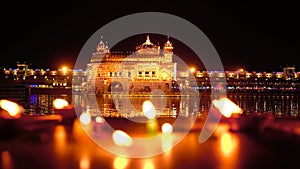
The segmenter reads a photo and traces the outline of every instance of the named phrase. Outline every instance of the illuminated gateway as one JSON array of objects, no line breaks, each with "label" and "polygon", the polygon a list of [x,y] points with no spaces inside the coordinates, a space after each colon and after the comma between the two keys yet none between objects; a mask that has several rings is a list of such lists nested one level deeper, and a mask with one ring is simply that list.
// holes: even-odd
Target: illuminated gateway
[{"label": "illuminated gateway", "polygon": [[151,42],[148,34],[145,42],[143,44],[136,46],[136,52],[111,52],[105,43],[101,40],[97,47],[97,52],[92,54],[91,60],[88,66],[89,73],[88,80],[91,88],[98,94],[103,94],[113,92],[121,92],[135,94],[146,92],[150,92],[156,89],[158,89],[166,93],[168,93],[171,87],[172,80],[176,80],[176,63],[172,63],[173,51],[173,47],[168,38],[161,51],[160,45],[156,45]]}]

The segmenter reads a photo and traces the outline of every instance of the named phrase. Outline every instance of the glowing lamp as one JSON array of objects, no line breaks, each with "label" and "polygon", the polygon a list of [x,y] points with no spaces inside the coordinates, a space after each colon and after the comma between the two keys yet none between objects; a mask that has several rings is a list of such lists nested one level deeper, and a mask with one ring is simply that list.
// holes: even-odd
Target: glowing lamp
[{"label": "glowing lamp", "polygon": [[24,108],[20,105],[14,102],[7,100],[3,100],[5,99],[1,100],[0,101],[0,107],[6,111],[7,111],[7,115],[6,113],[3,113],[3,117],[6,118],[19,118],[24,111]]},{"label": "glowing lamp", "polygon": [[120,130],[116,130],[115,132],[114,130],[112,137],[115,144],[119,146],[130,146],[132,143],[132,138],[126,133]]},{"label": "glowing lamp", "polygon": [[53,101],[53,105],[55,109],[62,109],[68,106],[69,105],[68,101],[67,101],[63,99],[58,98]]},{"label": "glowing lamp", "polygon": [[193,73],[197,70],[193,67],[191,69],[190,67],[190,72]]},{"label": "glowing lamp", "polygon": [[66,66],[64,66],[60,69],[65,73],[66,73],[68,69]]},{"label": "glowing lamp", "polygon": [[167,123],[164,123],[162,126],[162,133],[167,134],[171,134],[173,132],[173,128],[171,124]]},{"label": "glowing lamp", "polygon": [[213,104],[219,111],[222,115],[228,118],[231,117],[232,114],[240,114],[242,113],[242,109],[237,105],[229,99],[227,98],[222,98],[218,100],[213,100],[212,102]]}]

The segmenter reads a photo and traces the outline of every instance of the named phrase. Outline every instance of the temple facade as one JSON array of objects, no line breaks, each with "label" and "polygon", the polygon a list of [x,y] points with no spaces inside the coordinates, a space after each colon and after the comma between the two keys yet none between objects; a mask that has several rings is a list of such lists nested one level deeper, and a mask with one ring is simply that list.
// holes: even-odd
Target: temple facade
[{"label": "temple facade", "polygon": [[111,52],[106,44],[101,40],[96,49],[96,52],[92,54],[91,60],[88,66],[89,73],[88,80],[89,84],[96,93],[97,94],[103,94],[113,92],[121,92],[133,94],[137,94],[143,92],[150,92],[155,89],[158,89],[166,93],[170,91],[173,80],[176,81],[176,63],[173,62],[173,46],[169,39],[165,42],[162,50],[159,46],[152,43],[148,34],[145,41],[143,44],[136,46],[136,52],[121,52],[115,51]]}]

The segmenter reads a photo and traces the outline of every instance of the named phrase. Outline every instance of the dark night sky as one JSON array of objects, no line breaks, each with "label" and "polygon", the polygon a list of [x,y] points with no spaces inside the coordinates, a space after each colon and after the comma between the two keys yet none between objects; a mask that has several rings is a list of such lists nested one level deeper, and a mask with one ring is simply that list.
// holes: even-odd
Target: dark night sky
[{"label": "dark night sky", "polygon": [[225,69],[236,69],[240,67],[250,70],[280,70],[280,66],[295,65],[297,70],[300,66],[299,61],[299,49],[300,45],[299,40],[299,13],[298,4],[286,1],[267,3],[263,3],[259,1],[221,1],[219,2],[210,0],[191,3],[184,1],[143,1],[132,3],[128,1],[100,1],[90,2],[66,1],[62,2],[56,1],[43,1],[36,3],[29,4],[28,1],[22,2],[18,2],[11,1],[6,4],[1,4],[1,49],[0,54],[2,59],[0,65],[2,67],[13,67],[17,61],[25,61],[32,64],[32,67],[48,68],[56,68],[69,62],[69,66],[73,66],[81,49],[90,36],[107,23],[123,16],[139,12],[163,12],[179,16],[189,21],[197,26],[210,40],[219,54]]}]

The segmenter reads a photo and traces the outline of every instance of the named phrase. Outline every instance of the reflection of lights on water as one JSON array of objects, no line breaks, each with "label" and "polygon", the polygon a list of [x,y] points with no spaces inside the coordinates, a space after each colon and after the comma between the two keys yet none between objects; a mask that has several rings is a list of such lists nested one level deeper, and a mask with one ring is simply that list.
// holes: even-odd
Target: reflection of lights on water
[{"label": "reflection of lights on water", "polygon": [[57,98],[57,100],[56,98],[53,102],[53,105],[55,109],[62,109],[67,106],[69,105],[68,101],[67,101],[64,99]]},{"label": "reflection of lights on water", "polygon": [[0,100],[0,107],[8,112],[8,115],[12,117],[20,117],[21,113],[25,112],[24,111],[24,108],[18,104],[14,102],[7,100]]},{"label": "reflection of lights on water", "polygon": [[56,139],[64,139],[66,136],[66,131],[64,127],[65,126],[59,125],[57,125],[54,130],[54,135]]},{"label": "reflection of lights on water", "polygon": [[130,146],[132,143],[132,138],[126,133],[120,130],[116,130],[115,132],[114,130],[112,137],[115,144],[119,146]]},{"label": "reflection of lights on water", "polygon": [[168,134],[163,134],[161,138],[161,140],[162,148],[163,152],[167,152],[171,150],[173,145],[173,142],[172,135]]},{"label": "reflection of lights on water", "polygon": [[89,113],[82,113],[80,116],[80,122],[85,125],[89,125],[91,122],[91,117]]},{"label": "reflection of lights on water", "polygon": [[168,123],[164,123],[162,126],[162,133],[169,134],[171,134],[173,130],[173,129],[172,125]]},{"label": "reflection of lights on water", "polygon": [[148,122],[147,121],[146,125],[149,136],[153,136],[157,134],[159,130],[158,122],[156,120],[152,120]]},{"label": "reflection of lights on water", "polygon": [[219,148],[221,164],[222,164],[222,168],[229,169],[233,168],[237,168],[238,163],[240,155],[238,150],[240,145],[239,144],[239,137],[227,131],[220,135],[220,144]]},{"label": "reflection of lights on water", "polygon": [[225,133],[223,134],[222,134],[220,142],[221,144],[221,150],[225,157],[226,155],[226,157],[229,156],[233,152],[236,146],[236,140],[232,138],[232,137],[229,133]]},{"label": "reflection of lights on water", "polygon": [[215,131],[215,134],[216,136],[220,136],[229,131],[230,127],[230,125],[228,124],[221,123],[219,124],[218,125],[218,126]]},{"label": "reflection of lights on water", "polygon": [[13,163],[10,153],[7,151],[2,151],[1,156],[1,165],[2,169],[12,169],[13,167]]},{"label": "reflection of lights on water", "polygon": [[128,159],[123,157],[119,157],[119,156],[115,158],[114,161],[114,168],[117,169],[123,169],[127,167],[128,163]]},{"label": "reflection of lights on water", "polygon": [[79,162],[80,169],[89,169],[90,167],[90,161],[88,157],[88,156],[85,155],[81,157],[83,158],[80,159],[80,164]]},{"label": "reflection of lights on water", "polygon": [[99,123],[104,123],[105,120],[101,117],[99,116],[98,115],[95,119],[96,122]]},{"label": "reflection of lights on water", "polygon": [[149,119],[150,119],[150,120],[155,118],[156,116],[155,110],[154,106],[150,100],[147,100],[143,102],[142,109],[145,116]]},{"label": "reflection of lights on water", "polygon": [[143,165],[143,169],[154,169],[154,166],[152,161],[146,160]]},{"label": "reflection of lights on water", "polygon": [[67,136],[65,127],[62,125],[57,125],[54,129],[54,141],[55,149],[57,153],[57,155],[63,155],[66,151],[65,152],[66,148],[66,136]]},{"label": "reflection of lights on water", "polygon": [[158,132],[159,128],[156,120],[152,120],[155,119],[156,115],[155,108],[151,101],[149,100],[147,100],[143,102],[142,109],[144,114],[150,121],[147,123],[146,124],[148,132],[148,134],[153,135],[154,135]]},{"label": "reflection of lights on water", "polygon": [[232,114],[240,114],[242,113],[242,109],[237,105],[229,99],[227,98],[222,98],[218,100],[213,100],[212,102],[214,106],[218,109],[221,114],[228,118],[231,117]]}]

